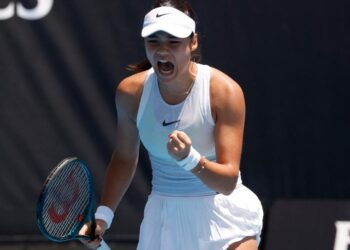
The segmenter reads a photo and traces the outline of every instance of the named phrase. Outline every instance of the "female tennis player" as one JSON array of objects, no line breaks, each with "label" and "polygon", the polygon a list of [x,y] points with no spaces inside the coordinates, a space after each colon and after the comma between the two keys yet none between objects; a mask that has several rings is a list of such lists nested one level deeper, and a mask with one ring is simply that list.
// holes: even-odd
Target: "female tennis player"
[{"label": "female tennis player", "polygon": [[263,211],[260,201],[254,193],[242,184],[240,173],[240,165],[245,115],[245,104],[242,90],[234,80],[219,70],[197,62],[198,40],[194,13],[188,2],[179,0],[158,0],[145,16],[141,35],[144,39],[147,62],[133,66],[136,73],[122,81],[118,86],[116,93],[116,104],[118,113],[117,136],[117,144],[109,165],[101,203],[96,212],[97,226],[96,230],[97,240],[84,243],[93,250],[99,245],[99,239],[111,225],[114,212],[132,180],[137,165],[140,141],[144,144],[149,154],[153,172],[152,189],[145,208],[137,250],[216,250],[220,249],[239,250],[257,250],[262,226]]}]

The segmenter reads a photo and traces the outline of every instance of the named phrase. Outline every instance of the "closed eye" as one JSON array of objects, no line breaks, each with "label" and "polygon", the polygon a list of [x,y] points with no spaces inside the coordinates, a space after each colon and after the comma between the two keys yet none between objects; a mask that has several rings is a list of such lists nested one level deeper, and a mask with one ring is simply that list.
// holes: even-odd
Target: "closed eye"
[{"label": "closed eye", "polygon": [[155,44],[159,42],[157,39],[146,39],[146,42],[150,44]]}]

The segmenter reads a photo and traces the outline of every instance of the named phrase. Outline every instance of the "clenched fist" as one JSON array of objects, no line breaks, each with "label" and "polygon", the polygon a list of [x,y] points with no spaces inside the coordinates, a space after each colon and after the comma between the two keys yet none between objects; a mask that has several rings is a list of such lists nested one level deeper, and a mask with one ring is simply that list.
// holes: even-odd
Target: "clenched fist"
[{"label": "clenched fist", "polygon": [[189,136],[184,132],[176,130],[175,130],[169,135],[169,139],[167,143],[167,148],[169,155],[173,157],[174,159],[178,161],[183,159],[187,157],[189,154],[192,144],[192,142]]}]

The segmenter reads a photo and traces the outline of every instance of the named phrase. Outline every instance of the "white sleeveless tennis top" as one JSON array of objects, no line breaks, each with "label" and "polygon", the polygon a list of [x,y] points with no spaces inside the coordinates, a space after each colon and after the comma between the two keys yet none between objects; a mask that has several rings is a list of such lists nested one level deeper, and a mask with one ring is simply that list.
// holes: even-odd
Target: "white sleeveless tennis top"
[{"label": "white sleeveless tennis top", "polygon": [[191,138],[193,147],[202,155],[215,162],[214,125],[215,125],[212,117],[210,103],[210,67],[206,65],[197,64],[197,74],[191,91],[183,102],[175,105],[171,105],[165,102],[160,94],[156,75],[153,69],[149,69],[147,78],[146,78],[137,116],[137,125],[141,141],[148,151],[152,168],[153,175],[152,182],[152,191],[162,195],[177,196],[198,196],[215,194],[216,192],[208,187],[198,178],[192,173],[184,170],[176,164],[175,160],[167,153],[167,146],[168,136],[174,129],[184,131]]}]

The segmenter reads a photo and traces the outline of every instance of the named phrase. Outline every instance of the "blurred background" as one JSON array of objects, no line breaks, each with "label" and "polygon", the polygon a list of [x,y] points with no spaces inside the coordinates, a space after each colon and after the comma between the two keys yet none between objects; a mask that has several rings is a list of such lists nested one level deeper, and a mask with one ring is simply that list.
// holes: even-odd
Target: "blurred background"
[{"label": "blurred background", "polygon": [[[350,2],[343,0],[266,0],[224,0],[208,1],[190,0],[198,16],[198,27],[203,63],[220,69],[237,81],[245,93],[247,111],[244,146],[241,167],[243,182],[258,195],[263,204],[265,213],[264,229],[260,250],[314,249],[326,249],[347,250],[350,227],[350,172],[349,168],[350,112],[349,86],[350,82]],[[114,147],[116,118],[114,99],[115,88],[122,79],[131,74],[125,68],[128,64],[138,62],[145,58],[142,39],[140,35],[143,18],[153,1],[83,0],[0,0],[0,222],[0,249],[16,250],[23,249],[82,249],[78,243],[59,244],[48,242],[37,229],[35,214],[36,202],[46,176],[55,165],[67,156],[78,156],[89,165],[94,175],[98,200],[101,191],[105,170]],[[116,213],[116,218],[106,237],[114,249],[135,249],[144,205],[150,190],[151,173],[147,155],[142,147],[136,176]]]}]

